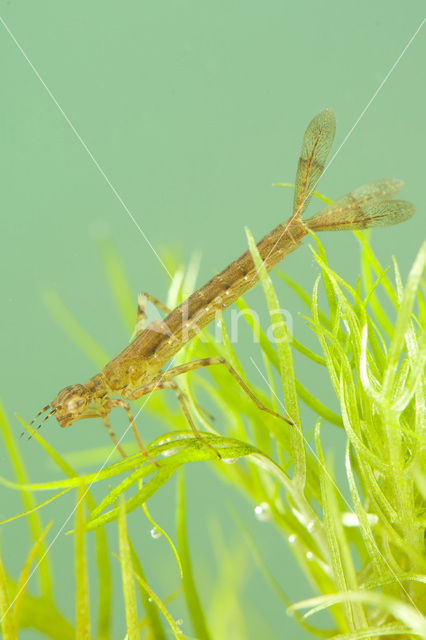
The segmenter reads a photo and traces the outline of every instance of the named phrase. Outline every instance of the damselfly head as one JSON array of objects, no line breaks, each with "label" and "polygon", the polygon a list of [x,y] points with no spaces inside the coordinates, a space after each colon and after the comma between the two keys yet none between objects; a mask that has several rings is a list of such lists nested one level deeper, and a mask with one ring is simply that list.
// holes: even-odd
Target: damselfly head
[{"label": "damselfly head", "polygon": [[85,411],[90,403],[91,394],[85,385],[77,384],[63,388],[59,393],[50,405],[55,416],[60,426],[65,427],[71,425],[74,421],[84,417]]}]

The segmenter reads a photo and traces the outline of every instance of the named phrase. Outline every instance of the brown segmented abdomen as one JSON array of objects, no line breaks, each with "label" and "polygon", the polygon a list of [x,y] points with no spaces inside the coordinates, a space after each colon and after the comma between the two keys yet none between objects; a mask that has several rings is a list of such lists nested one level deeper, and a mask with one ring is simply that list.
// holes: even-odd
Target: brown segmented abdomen
[{"label": "brown segmented abdomen", "polygon": [[[169,314],[160,325],[149,325],[121,355],[127,354],[148,360],[151,366],[158,370],[190,340],[213,320],[217,314],[235,302],[238,298],[255,285],[259,278],[250,252],[246,252],[209,281]],[[280,224],[256,245],[268,271],[300,245],[301,241],[307,232],[307,227],[298,219],[294,219],[288,229]]]}]

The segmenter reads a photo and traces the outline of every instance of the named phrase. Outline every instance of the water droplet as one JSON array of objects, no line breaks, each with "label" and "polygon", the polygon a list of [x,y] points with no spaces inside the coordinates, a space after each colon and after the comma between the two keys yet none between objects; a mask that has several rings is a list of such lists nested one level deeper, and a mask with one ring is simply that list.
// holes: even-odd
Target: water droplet
[{"label": "water droplet", "polygon": [[297,538],[295,534],[291,534],[288,538],[288,542],[291,544],[294,544],[296,542]]},{"label": "water droplet", "polygon": [[222,462],[226,464],[233,464],[237,462],[238,460],[238,458],[236,457],[234,458],[222,458]]},{"label": "water droplet", "polygon": [[148,599],[148,602],[152,602],[152,598],[150,596]]},{"label": "water droplet", "polygon": [[256,519],[260,521],[266,521],[270,519],[271,517],[271,510],[268,503],[264,502],[262,502],[256,506],[254,510]]},{"label": "water droplet", "polygon": [[183,624],[183,619],[179,618],[181,619],[176,620],[176,624],[179,626],[182,626]]},{"label": "water droplet", "polygon": [[156,527],[152,527],[151,532],[150,531],[152,538],[157,539],[161,537],[162,535],[162,534]]},{"label": "water droplet", "polygon": [[314,521],[310,521],[307,525],[307,529],[311,534],[315,527],[315,525]]},{"label": "water droplet", "polygon": [[164,451],[163,451],[161,455],[164,457],[169,457],[173,455],[179,451],[179,449],[175,447],[173,448],[168,449]]},{"label": "water droplet", "polygon": [[314,557],[312,552],[308,551],[306,554],[306,558],[308,561],[312,561]]}]

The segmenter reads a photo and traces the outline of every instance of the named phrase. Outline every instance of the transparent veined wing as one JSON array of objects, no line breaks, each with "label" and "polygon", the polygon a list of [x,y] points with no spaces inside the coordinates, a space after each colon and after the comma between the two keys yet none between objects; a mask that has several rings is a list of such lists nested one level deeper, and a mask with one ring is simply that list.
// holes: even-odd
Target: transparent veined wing
[{"label": "transparent veined wing", "polygon": [[308,227],[314,231],[356,229],[363,229],[378,226],[386,226],[399,223],[411,217],[415,211],[415,207],[411,203],[400,200],[391,200],[401,189],[403,182],[394,179],[388,178],[372,182],[359,188],[336,201],[305,222]]},{"label": "transparent veined wing", "polygon": [[307,128],[304,135],[296,176],[293,209],[293,217],[300,217],[306,208],[320,178],[324,169],[325,163],[331,149],[334,138],[336,125],[334,111],[330,109],[321,112],[312,119]]}]

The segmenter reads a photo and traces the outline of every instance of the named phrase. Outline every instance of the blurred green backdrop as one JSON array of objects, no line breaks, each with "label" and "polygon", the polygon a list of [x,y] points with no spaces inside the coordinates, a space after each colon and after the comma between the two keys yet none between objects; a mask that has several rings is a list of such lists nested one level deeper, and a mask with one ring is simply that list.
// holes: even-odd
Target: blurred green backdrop
[{"label": "blurred green backdrop", "polygon": [[[135,294],[144,289],[164,300],[169,280],[153,251],[103,177],[18,47],[23,49],[157,253],[172,247],[186,261],[197,248],[202,252],[199,285],[246,248],[244,224],[259,238],[288,215],[293,193],[270,186],[274,181],[293,181],[303,130],[313,115],[325,107],[334,107],[338,122],[336,150],[422,21],[425,3],[375,2],[233,2],[194,0],[146,2],[74,1],[9,2],[1,1],[0,54],[2,72],[1,125],[1,394],[10,416],[16,411],[27,420],[65,385],[90,378],[94,369],[53,322],[42,302],[42,291],[53,287],[94,337],[113,355],[128,341],[109,292],[96,243],[98,234],[109,232],[121,255]],[[424,235],[425,61],[426,30],[421,30],[339,153],[318,188],[332,199],[370,180],[385,176],[401,177],[406,183],[402,196],[419,206],[416,217],[401,227],[377,231],[372,241],[384,265],[396,254],[405,276]],[[225,486],[203,465],[187,472],[189,524],[199,585],[207,601],[216,572],[211,537],[222,535],[232,555],[240,536],[226,508],[231,499],[250,527],[281,584],[295,600],[310,596],[312,592],[269,525],[255,521],[252,506]],[[283,611],[282,606],[253,566],[247,548],[241,598],[249,612],[247,637],[307,637]],[[139,545],[151,585],[164,596],[178,584],[176,565],[164,540],[152,540],[148,523],[141,519]],[[109,443],[103,426],[91,420],[62,432],[52,420],[43,433],[61,452]],[[350,234],[323,236],[332,266],[354,283],[359,272],[357,243]],[[58,599],[67,615],[74,615],[66,584],[72,592],[72,540],[60,533],[52,551],[59,570]],[[21,568],[28,544],[25,526],[18,521],[3,528],[2,543],[6,564],[12,575]],[[306,246],[291,256],[282,267],[310,291],[318,270]],[[152,504],[152,513],[167,530],[173,532],[174,489],[171,483]],[[20,442],[34,480],[56,475],[34,442]],[[295,301],[282,288],[281,303],[292,313],[296,338],[307,335]],[[46,514],[55,520],[50,539],[57,534],[72,504],[65,499]],[[1,518],[21,510],[15,493],[1,489]],[[308,388],[318,391],[315,369],[299,371]],[[4,451],[0,451],[1,474],[11,476]],[[123,637],[123,620],[115,616],[115,637]],[[258,291],[247,297],[251,305],[263,304]],[[252,344],[240,341],[238,354],[249,354]],[[171,611],[185,622],[185,613],[176,602]],[[121,611],[121,592],[116,592],[117,612]],[[307,415],[306,428],[313,426],[314,415]],[[261,384],[255,368],[247,374]],[[30,631],[21,638],[38,638]],[[145,428],[152,438],[158,430]],[[16,434],[22,430],[13,417]]]}]

